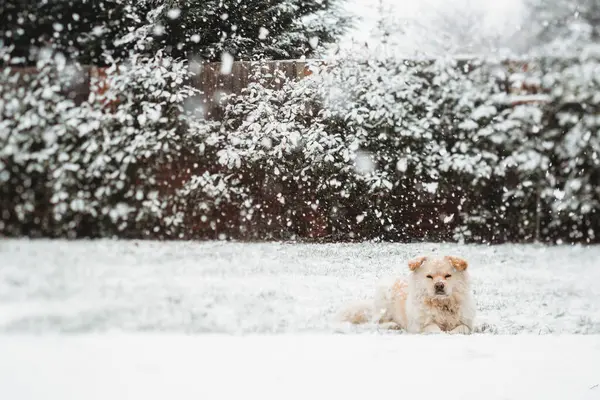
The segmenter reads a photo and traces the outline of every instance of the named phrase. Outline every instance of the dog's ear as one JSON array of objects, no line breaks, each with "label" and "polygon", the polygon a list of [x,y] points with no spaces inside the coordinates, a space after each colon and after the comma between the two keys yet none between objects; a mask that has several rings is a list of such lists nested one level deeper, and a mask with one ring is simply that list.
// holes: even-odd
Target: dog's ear
[{"label": "dog's ear", "polygon": [[413,271],[417,270],[423,263],[427,258],[428,257],[422,256],[420,257],[418,257],[409,261],[408,264],[410,270]]},{"label": "dog's ear", "polygon": [[445,256],[445,259],[447,259],[457,271],[464,271],[467,269],[468,265],[467,261],[461,258],[452,256]]}]

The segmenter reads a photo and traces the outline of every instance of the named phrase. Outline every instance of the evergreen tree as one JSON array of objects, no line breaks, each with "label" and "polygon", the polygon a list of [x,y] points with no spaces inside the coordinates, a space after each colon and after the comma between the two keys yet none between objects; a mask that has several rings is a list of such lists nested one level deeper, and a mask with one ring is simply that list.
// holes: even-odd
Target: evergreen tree
[{"label": "evergreen tree", "polygon": [[130,52],[153,54],[160,50],[176,58],[198,57],[206,61],[221,61],[222,53],[227,52],[236,59],[255,59],[265,57],[275,59],[290,59],[313,55],[322,45],[334,42],[349,25],[349,19],[342,14],[338,0],[233,0],[192,1],[174,0],[108,0],[104,1],[82,0],[9,0],[0,5],[0,45],[14,47],[11,61],[34,66],[40,50],[47,49],[62,53],[66,58],[84,64],[105,65],[104,53],[116,58],[126,57]]},{"label": "evergreen tree", "polygon": [[119,41],[121,45],[135,48],[139,51],[153,52],[158,49],[163,49],[175,58],[197,57],[205,61],[220,61],[223,53],[228,53],[236,59],[258,59],[264,57],[274,59],[292,59],[312,55],[324,44],[331,43],[343,33],[349,22],[339,7],[339,0],[225,0],[195,1],[173,0],[144,0],[138,6],[150,11],[144,16],[146,23]]},{"label": "evergreen tree", "polygon": [[103,1],[85,0],[59,0],[55,1],[43,0],[9,0],[0,4],[0,45],[14,47],[11,59],[14,64],[34,65],[39,58],[39,52],[51,50],[55,53],[61,53],[69,60],[77,61],[83,64],[103,64],[103,53],[107,52],[117,56],[122,55],[114,45],[115,39],[125,35],[139,20],[139,11],[131,0],[107,0]]}]

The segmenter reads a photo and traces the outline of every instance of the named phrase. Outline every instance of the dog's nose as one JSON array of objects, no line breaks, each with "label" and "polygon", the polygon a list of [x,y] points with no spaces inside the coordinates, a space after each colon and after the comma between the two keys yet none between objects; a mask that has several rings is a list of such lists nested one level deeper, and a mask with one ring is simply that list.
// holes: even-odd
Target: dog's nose
[{"label": "dog's nose", "polygon": [[434,285],[435,290],[439,292],[445,291],[444,290],[444,288],[445,286],[443,282],[436,282]]}]

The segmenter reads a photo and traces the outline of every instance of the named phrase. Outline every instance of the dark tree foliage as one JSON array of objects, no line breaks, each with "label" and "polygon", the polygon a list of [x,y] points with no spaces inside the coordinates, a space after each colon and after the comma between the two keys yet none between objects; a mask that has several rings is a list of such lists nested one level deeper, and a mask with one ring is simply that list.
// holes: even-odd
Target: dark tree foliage
[{"label": "dark tree foliage", "polygon": [[274,59],[290,59],[312,55],[319,44],[332,43],[348,26],[349,20],[343,16],[337,0],[223,0],[201,1],[167,0],[148,0],[144,5],[152,10],[147,16],[147,24],[138,30],[137,41],[149,34],[150,38],[142,45],[144,50],[154,51],[159,48],[164,48],[176,58],[191,56],[198,57],[203,60],[219,61],[223,52],[229,53],[236,59],[255,59],[264,57]]},{"label": "dark tree foliage", "polygon": [[236,59],[255,59],[259,58],[290,59],[311,55],[323,44],[334,42],[349,24],[349,20],[342,16],[337,0],[234,0],[193,1],[173,0],[8,0],[0,5],[0,43],[5,46],[14,46],[11,61],[33,66],[43,48],[63,53],[69,59],[84,64],[102,65],[106,63],[105,53],[118,60],[131,52],[153,54],[160,49],[176,58],[192,57],[210,61],[219,61],[223,52],[229,53]]},{"label": "dark tree foliage", "polygon": [[103,65],[103,53],[107,52],[119,56],[123,54],[114,44],[115,39],[126,34],[139,18],[135,9],[128,0],[8,0],[0,3],[0,38],[4,46],[14,46],[11,61],[24,65],[34,65],[39,56],[39,51],[49,50],[62,53],[70,60],[75,60],[83,64]]}]

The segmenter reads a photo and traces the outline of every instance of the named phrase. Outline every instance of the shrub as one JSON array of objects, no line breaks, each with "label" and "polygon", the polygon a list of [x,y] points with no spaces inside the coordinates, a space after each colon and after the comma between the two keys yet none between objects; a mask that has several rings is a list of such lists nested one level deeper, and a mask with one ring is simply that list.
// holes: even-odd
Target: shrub
[{"label": "shrub", "polygon": [[10,211],[2,217],[8,234],[39,234],[53,236],[106,236],[145,237],[158,235],[176,221],[167,217],[165,210],[173,191],[169,188],[178,173],[177,166],[185,162],[187,157],[196,157],[203,121],[185,113],[185,102],[197,93],[186,84],[190,74],[186,64],[164,56],[159,52],[153,57],[132,57],[129,63],[111,67],[104,81],[95,83],[107,89],[102,93],[98,85],[92,92],[89,99],[78,105],[66,97],[61,79],[61,68],[55,63],[39,64],[39,73],[25,86],[3,86],[3,102],[0,107],[5,117],[2,141],[2,162],[9,166],[1,176],[10,186],[3,185],[3,201]]},{"label": "shrub", "polygon": [[8,67],[4,68],[0,80],[0,202],[2,210],[0,230],[8,234],[17,235],[27,234],[35,236],[42,235],[56,236],[60,228],[58,222],[52,216],[52,202],[57,202],[59,198],[68,203],[72,200],[67,196],[52,192],[52,182],[59,179],[60,170],[75,171],[76,165],[71,163],[72,144],[80,129],[86,129],[86,115],[81,113],[70,95],[72,87],[82,79],[79,68],[65,63],[62,57],[46,53],[37,64],[38,73],[16,73]]}]

